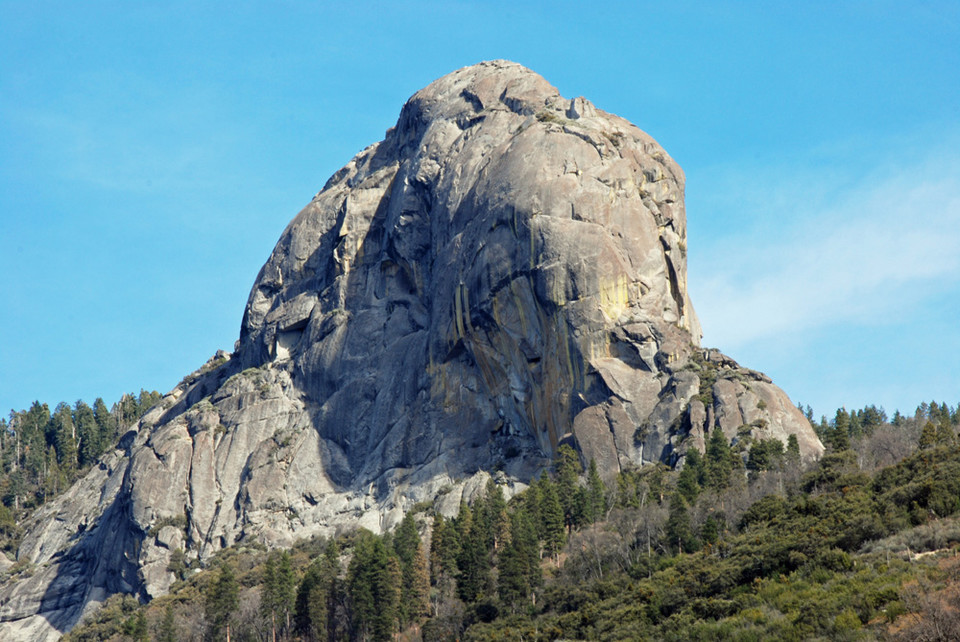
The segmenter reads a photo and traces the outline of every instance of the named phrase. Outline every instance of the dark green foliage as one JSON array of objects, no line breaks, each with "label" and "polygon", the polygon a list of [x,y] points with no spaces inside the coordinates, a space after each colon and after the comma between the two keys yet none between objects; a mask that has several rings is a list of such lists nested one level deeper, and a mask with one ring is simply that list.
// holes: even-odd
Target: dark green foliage
[{"label": "dark green foliage", "polygon": [[[912,552],[955,546],[960,537],[960,447],[937,435],[944,416],[954,417],[954,410],[933,403],[901,424],[914,445],[926,422],[934,425],[933,443],[884,469],[860,468],[874,434],[882,447],[887,424],[871,428],[869,408],[856,413],[862,436],[850,438],[852,449],[833,449],[801,475],[797,439],[789,439],[785,449],[759,441],[748,452],[734,453],[719,429],[712,432],[706,455],[687,453],[686,472],[673,472],[656,465],[621,473],[614,506],[609,512],[590,507],[606,495],[594,465],[573,483],[573,523],[566,525],[558,494],[559,481],[545,476],[506,505],[497,484],[489,484],[486,495],[451,521],[434,515],[430,555],[434,583],[430,612],[417,617],[409,605],[415,576],[426,587],[426,553],[414,520],[406,516],[393,536],[358,532],[339,539],[351,561],[345,582],[340,579],[340,556],[334,541],[325,553],[319,545],[289,556],[295,573],[303,573],[296,595],[296,634],[303,640],[392,639],[450,640],[572,639],[733,640],[881,639],[922,639],[926,620],[952,612],[935,606],[948,603],[960,580],[960,566],[947,555],[934,563],[910,557]],[[132,634],[142,608],[159,635],[167,612],[130,602],[124,610],[109,602],[109,618],[78,629],[76,639],[101,639]],[[266,598],[283,556],[252,553],[261,556],[239,583]],[[174,600],[200,590],[205,597],[219,585],[220,568],[191,575],[174,586]],[[265,637],[238,621],[233,631],[235,639]],[[570,538],[566,547],[548,544],[550,532]],[[551,553],[552,560],[540,560],[540,550]],[[743,502],[749,496],[760,498],[748,507]],[[506,513],[509,529],[497,524]],[[747,471],[736,463],[746,455]],[[191,610],[177,606],[178,618]]]},{"label": "dark green foliage", "polygon": [[148,642],[149,638],[148,628],[145,614],[143,610],[139,610],[124,624],[124,633],[135,642]]},{"label": "dark green foliage", "polygon": [[335,613],[339,588],[339,552],[336,542],[332,540],[328,543],[325,553],[312,562],[297,589],[295,613],[295,622],[298,633],[306,639],[318,642],[327,640],[335,637]]},{"label": "dark green foliage", "polygon": [[502,601],[510,611],[515,611],[542,583],[542,575],[539,562],[538,547],[535,530],[527,513],[523,510],[516,510],[513,515],[511,521],[510,539],[500,559],[499,570],[498,593]]},{"label": "dark green foliage", "polygon": [[[485,591],[489,580],[490,564],[487,541],[484,535],[483,519],[477,519],[470,522],[464,522],[458,530],[458,534],[461,544],[461,549],[457,561],[459,571],[457,577],[457,589],[459,598],[467,603],[476,601]],[[483,511],[478,511],[478,516],[483,517]]]},{"label": "dark green foliage", "polygon": [[607,511],[606,487],[599,474],[595,461],[591,458],[588,468],[585,503],[585,515],[586,523],[592,523],[600,519],[605,518]]},{"label": "dark green foliage", "polygon": [[666,527],[666,534],[668,545],[674,553],[693,552],[700,548],[700,543],[693,532],[685,499],[677,492],[672,498],[670,504],[670,512]]},{"label": "dark green foliage", "polygon": [[270,625],[271,629],[280,635],[284,635],[291,630],[292,618],[295,608],[296,586],[296,580],[292,567],[289,551],[275,551],[269,555],[264,568],[263,589],[261,596],[261,612]]},{"label": "dark green foliage", "polygon": [[81,400],[78,400],[74,406],[73,419],[79,442],[79,466],[86,467],[93,463],[103,451],[104,447],[99,428],[96,422],[93,409]]},{"label": "dark green foliage", "polygon": [[347,588],[350,599],[354,634],[359,637],[378,641],[390,640],[399,627],[400,603],[402,592],[402,574],[398,558],[389,549],[383,538],[378,537],[362,528],[357,535],[353,558],[348,566]]},{"label": "dark green foliage", "polygon": [[169,603],[164,610],[163,617],[159,624],[156,638],[156,642],[176,642],[180,640],[172,607]]},{"label": "dark green foliage", "polygon": [[542,476],[538,484],[540,497],[539,516],[540,522],[539,535],[544,544],[544,549],[549,555],[557,556],[566,540],[565,521],[562,507],[558,495],[556,486],[548,477]]},{"label": "dark green foliage", "polygon": [[205,596],[205,611],[208,623],[207,635],[209,639],[215,640],[225,636],[232,623],[234,615],[239,605],[239,587],[233,570],[227,562],[220,565],[219,576],[208,586]]},{"label": "dark green foliage", "polygon": [[697,498],[701,490],[701,481],[704,477],[704,471],[702,458],[698,450],[694,448],[687,452],[683,467],[679,474],[677,482],[677,489],[681,496],[689,503],[694,502]]},{"label": "dark green foliage", "polygon": [[181,581],[186,579],[189,570],[189,566],[184,551],[178,548],[171,552],[170,559],[167,568],[169,572],[173,573],[176,579]]},{"label": "dark green foliage", "polygon": [[557,475],[556,490],[558,499],[564,515],[564,523],[569,526],[575,525],[577,514],[584,512],[577,507],[577,490],[578,480],[583,469],[577,454],[569,445],[564,444],[558,448],[555,463]]},{"label": "dark green foliage", "polygon": [[48,431],[48,435],[52,436],[57,457],[57,462],[70,478],[76,472],[78,465],[78,451],[76,437],[76,429],[73,422],[71,407],[65,403],[60,403],[54,411]]},{"label": "dark green foliage", "polygon": [[[756,472],[775,469],[781,466],[783,462],[785,454],[783,443],[778,439],[766,439],[753,442],[750,448],[747,464],[747,469]],[[791,435],[794,439],[796,441],[795,435]]]},{"label": "dark green foliage", "polygon": [[[29,409],[11,412],[8,420],[0,419],[0,499],[15,523],[25,518],[28,513],[65,490],[90,467],[105,450],[115,444],[117,423],[114,417],[119,411],[116,403],[112,414],[101,399],[97,398],[92,408],[80,399],[72,406],[64,402],[57,404],[52,414],[48,405],[34,402]],[[15,548],[20,533],[19,529],[6,527],[0,511],[0,549],[10,551]],[[134,405],[131,417],[135,420],[140,417],[139,406]],[[143,392],[144,399],[159,399],[159,394]]]},{"label": "dark green foliage", "polygon": [[429,598],[430,576],[425,552],[412,513],[407,513],[397,529],[393,539],[393,545],[400,562],[402,577],[402,593],[400,607],[400,619],[403,624],[420,623],[429,613]]},{"label": "dark green foliage", "polygon": [[704,467],[704,481],[706,487],[716,491],[720,491],[730,486],[730,477],[734,467],[734,454],[730,447],[729,442],[720,427],[715,427],[710,433],[706,448]]},{"label": "dark green foliage", "polygon": [[796,434],[789,434],[785,455],[785,458],[788,465],[792,467],[799,467],[801,460],[799,444]]}]

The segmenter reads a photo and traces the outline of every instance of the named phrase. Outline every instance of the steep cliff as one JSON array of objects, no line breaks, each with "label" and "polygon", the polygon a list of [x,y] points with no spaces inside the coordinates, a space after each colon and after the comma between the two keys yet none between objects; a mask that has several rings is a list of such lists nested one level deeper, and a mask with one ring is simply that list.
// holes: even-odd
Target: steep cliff
[{"label": "steep cliff", "polygon": [[488,471],[496,471],[510,492],[546,466],[559,442],[569,440],[610,479],[624,466],[657,461],[675,463],[715,425],[729,437],[778,438],[796,434],[804,457],[817,456],[823,449],[804,417],[769,379],[699,345],[700,327],[687,292],[683,172],[655,141],[629,122],[597,109],[583,98],[565,99],[540,76],[512,62],[494,61],[458,70],[412,96],[384,140],[364,150],[345,166],[288,226],[252,288],[235,353],[218,355],[164,398],[85,479],[34,515],[17,556],[27,571],[0,588],[0,636],[42,639],[66,630],[111,593],[125,591],[149,598],[166,592],[173,578],[166,568],[174,549],[203,560],[222,548],[251,538],[274,545],[347,527],[390,528],[414,502],[432,498],[448,514],[483,484]]}]

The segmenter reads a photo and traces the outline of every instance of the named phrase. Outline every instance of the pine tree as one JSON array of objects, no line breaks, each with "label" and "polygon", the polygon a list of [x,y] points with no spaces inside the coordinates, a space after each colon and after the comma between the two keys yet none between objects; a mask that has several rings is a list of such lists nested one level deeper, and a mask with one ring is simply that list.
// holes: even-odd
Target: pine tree
[{"label": "pine tree", "polygon": [[99,457],[103,450],[100,432],[95,420],[94,412],[83,400],[78,400],[74,405],[73,418],[79,442],[79,466],[84,467],[90,465]]},{"label": "pine tree", "polygon": [[227,562],[220,565],[219,575],[208,587],[205,598],[205,612],[208,623],[208,636],[214,640],[224,638],[229,638],[232,619],[239,605],[239,586],[231,566]]},{"label": "pine tree", "polygon": [[135,642],[148,642],[149,638],[148,627],[146,617],[144,612],[141,608],[136,613],[127,620],[124,626],[124,633],[128,636]]},{"label": "pine tree", "polygon": [[700,548],[699,542],[693,533],[685,500],[679,493],[675,493],[671,500],[670,511],[666,526],[666,535],[670,548],[675,552],[689,553],[694,552]]},{"label": "pine tree", "polygon": [[429,590],[430,580],[427,562],[420,537],[412,514],[407,513],[395,533],[393,544],[394,550],[399,558],[402,575],[401,621],[405,624],[421,622],[423,618],[429,614]]},{"label": "pine tree", "polygon": [[295,609],[296,589],[296,583],[289,551],[279,552],[275,551],[269,555],[265,565],[264,574],[263,591],[261,599],[261,609],[264,617],[269,623],[274,634],[279,631],[282,636],[291,630],[291,617]]},{"label": "pine tree", "polygon": [[435,586],[439,583],[441,575],[446,571],[444,564],[444,555],[446,532],[446,523],[440,512],[435,512],[433,518],[430,537],[431,542],[430,555],[430,577],[431,585]]},{"label": "pine tree", "polygon": [[[460,599],[467,603],[471,603],[477,600],[485,591],[489,578],[490,565],[489,561],[487,543],[481,528],[481,520],[473,520],[471,528],[460,532],[461,549],[457,561],[457,566],[459,570],[457,577],[457,592]],[[482,515],[483,511],[478,510],[476,514]]]},{"label": "pine tree", "polygon": [[920,449],[926,449],[934,447],[937,443],[937,433],[935,425],[931,422],[927,421],[922,429],[918,444]]},{"label": "pine tree", "polygon": [[426,553],[421,542],[418,547],[413,561],[408,584],[405,584],[405,592],[402,600],[406,609],[407,623],[420,624],[430,615],[430,579],[429,566]]},{"label": "pine tree", "polygon": [[702,470],[702,459],[699,452],[696,448],[692,448],[687,452],[683,467],[677,479],[677,490],[683,496],[685,500],[691,503],[695,501],[701,490],[699,480]]},{"label": "pine tree", "polygon": [[510,523],[503,491],[491,477],[486,486],[487,510],[490,517],[490,531],[491,539],[487,545],[495,551],[499,550],[510,535]]},{"label": "pine tree", "polygon": [[51,418],[51,427],[49,431],[53,436],[53,441],[55,446],[60,467],[66,474],[68,479],[72,479],[73,473],[78,469],[76,432],[70,406],[65,403],[61,402],[56,408]]},{"label": "pine tree", "polygon": [[163,618],[161,619],[156,638],[156,642],[177,642],[179,639],[174,612],[171,604],[167,604],[165,608]]},{"label": "pine tree", "polygon": [[296,628],[300,635],[313,642],[323,642],[334,637],[333,596],[339,571],[339,554],[335,541],[331,540],[328,544],[325,553],[312,563],[298,586],[296,600]]},{"label": "pine tree", "polygon": [[566,535],[563,511],[558,496],[556,487],[551,480],[542,476],[539,483],[541,494],[540,517],[545,551],[554,557],[555,564],[559,565],[559,553],[566,539]]},{"label": "pine tree", "polygon": [[786,459],[789,465],[793,467],[799,466],[801,459],[798,439],[796,434],[790,434],[788,437],[786,452]]},{"label": "pine tree", "polygon": [[102,398],[98,397],[95,401],[93,407],[94,418],[98,428],[100,439],[104,449],[112,445],[118,436],[117,434],[118,430],[116,419],[107,407]]},{"label": "pine tree", "polygon": [[568,445],[564,444],[559,447],[557,451],[555,466],[557,474],[556,490],[564,516],[564,523],[569,527],[575,524],[574,516],[576,512],[576,494],[578,481],[582,468],[578,454]]},{"label": "pine tree", "polygon": [[604,518],[607,512],[606,487],[599,474],[595,460],[591,459],[588,466],[587,485],[587,512],[588,522],[592,523]]},{"label": "pine tree", "polygon": [[715,517],[711,514],[705,521],[701,530],[701,538],[705,544],[715,544],[719,537],[719,524]]},{"label": "pine tree", "polygon": [[541,573],[535,529],[526,511],[517,509],[511,517],[511,537],[502,554],[500,560],[497,591],[502,603],[515,613],[520,603],[526,599],[541,583]]},{"label": "pine tree", "polygon": [[707,445],[704,466],[704,475],[707,487],[718,491],[727,488],[730,482],[730,477],[733,467],[731,449],[726,437],[720,427],[714,427],[711,431]]},{"label": "pine tree", "polygon": [[838,452],[850,449],[850,416],[844,408],[839,408],[836,413],[830,441],[834,451]]},{"label": "pine tree", "polygon": [[942,445],[951,446],[955,445],[956,439],[954,432],[950,424],[949,412],[947,412],[945,420],[943,417],[937,425],[936,436],[937,445]]},{"label": "pine tree", "polygon": [[372,640],[390,640],[399,623],[402,576],[398,558],[389,551],[383,539],[363,529],[358,534],[353,558],[348,568],[348,591],[351,602],[352,620],[356,637],[363,639],[369,636]]}]

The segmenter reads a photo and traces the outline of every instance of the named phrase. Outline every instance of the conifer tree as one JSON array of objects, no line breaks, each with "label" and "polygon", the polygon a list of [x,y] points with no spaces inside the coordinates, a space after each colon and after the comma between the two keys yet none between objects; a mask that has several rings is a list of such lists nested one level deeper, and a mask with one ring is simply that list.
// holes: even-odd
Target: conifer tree
[{"label": "conifer tree", "polygon": [[179,638],[173,608],[171,604],[167,604],[164,610],[164,614],[159,625],[156,640],[158,642],[178,642]]},{"label": "conifer tree", "polygon": [[486,542],[480,529],[475,527],[481,522],[474,520],[472,528],[460,533],[461,548],[457,563],[459,571],[457,578],[457,590],[459,598],[467,603],[475,602],[483,593],[486,588],[489,577],[490,566]]},{"label": "conifer tree", "polygon": [[946,420],[943,419],[938,423],[936,433],[936,441],[938,445],[942,445],[951,446],[955,445],[956,439],[954,432],[950,424],[949,413]]},{"label": "conifer tree", "polygon": [[261,607],[264,617],[270,624],[272,631],[285,635],[291,628],[291,617],[295,609],[296,589],[296,582],[289,551],[285,550],[281,552],[275,551],[269,555],[265,564],[263,590],[261,601]]},{"label": "conifer tree", "polygon": [[511,518],[511,536],[503,551],[500,560],[498,582],[498,594],[501,600],[510,610],[515,612],[518,605],[540,586],[541,574],[536,534],[532,523],[526,511],[521,509],[514,512]]},{"label": "conifer tree", "polygon": [[213,581],[207,589],[205,597],[205,611],[208,624],[208,637],[213,640],[226,639],[230,637],[231,622],[239,604],[239,586],[231,566],[227,563],[222,563],[218,577]]},{"label": "conifer tree", "polygon": [[149,636],[147,621],[144,611],[140,608],[134,615],[129,618],[125,624],[124,629],[125,634],[131,638],[135,642],[148,642]]},{"label": "conifer tree", "polygon": [[595,460],[591,459],[588,466],[587,485],[587,509],[588,521],[592,523],[604,518],[607,510],[606,487],[599,474]]},{"label": "conifer tree", "polygon": [[382,641],[390,640],[396,630],[399,621],[402,586],[402,575],[398,558],[388,550],[383,538],[378,537],[363,528],[358,534],[353,558],[348,568],[348,592],[351,600],[352,620],[356,637]]},{"label": "conifer tree", "polygon": [[446,522],[439,512],[434,512],[430,535],[431,545],[429,558],[430,562],[430,577],[431,585],[436,586],[440,580],[441,575],[445,572],[444,557],[446,532]]},{"label": "conifer tree", "polygon": [[430,615],[430,581],[429,566],[425,549],[421,541],[418,545],[413,561],[408,584],[405,584],[405,593],[403,599],[406,610],[407,623],[420,624]]},{"label": "conifer tree", "polygon": [[116,419],[107,407],[103,399],[98,397],[95,401],[93,407],[94,418],[96,422],[102,445],[105,448],[111,445],[117,437],[118,428]]},{"label": "conifer tree", "polygon": [[323,642],[333,637],[333,595],[339,570],[339,554],[334,539],[328,543],[325,553],[312,563],[298,586],[296,600],[296,628],[300,635],[313,642]]},{"label": "conifer tree", "polygon": [[51,419],[51,427],[49,431],[52,435],[60,467],[70,479],[77,468],[77,451],[76,432],[70,406],[65,403],[61,402],[56,408]]},{"label": "conifer tree", "polygon": [[699,452],[696,448],[692,448],[687,452],[683,467],[677,479],[677,490],[683,496],[686,501],[691,503],[695,501],[700,492],[700,487],[699,478],[701,474],[702,464],[702,459]]},{"label": "conifer tree", "polygon": [[487,510],[490,517],[490,531],[491,539],[488,546],[495,551],[499,550],[510,535],[510,524],[507,507],[502,490],[491,477],[486,486]]},{"label": "conifer tree", "polygon": [[691,553],[699,549],[699,543],[693,533],[685,500],[679,493],[675,493],[671,499],[669,515],[666,526],[666,533],[669,545],[674,552]]},{"label": "conifer tree", "polygon": [[542,476],[539,483],[541,495],[540,516],[543,535],[542,538],[546,552],[554,557],[555,563],[559,564],[558,556],[566,538],[564,514],[558,496],[556,486],[549,478]]},{"label": "conifer tree", "polygon": [[936,428],[932,422],[927,421],[922,429],[918,444],[920,449],[924,449],[933,448],[937,443],[937,433]]},{"label": "conifer tree", "polygon": [[850,416],[844,408],[840,408],[836,412],[833,429],[831,436],[830,443],[835,451],[839,452],[850,448]]},{"label": "conifer tree", "polygon": [[733,467],[731,449],[726,437],[720,427],[716,426],[711,430],[706,452],[704,466],[704,474],[707,487],[718,491],[727,488],[730,482],[730,477]]},{"label": "conifer tree", "polygon": [[103,450],[102,441],[99,429],[96,423],[93,410],[81,400],[75,403],[73,414],[73,418],[79,442],[79,466],[84,467],[90,465],[99,457]]},{"label": "conifer tree", "polygon": [[801,460],[798,439],[796,434],[790,434],[787,441],[786,458],[789,465],[795,467],[799,465]]},{"label": "conifer tree", "polygon": [[394,549],[399,559],[402,575],[401,622],[406,623],[419,623],[429,612],[429,587],[430,579],[425,555],[415,521],[411,513],[407,513],[396,531],[393,543]]},{"label": "conifer tree", "polygon": [[575,503],[578,480],[582,470],[578,454],[568,445],[562,444],[557,451],[555,467],[557,474],[556,490],[564,516],[564,522],[568,527],[574,524]]}]

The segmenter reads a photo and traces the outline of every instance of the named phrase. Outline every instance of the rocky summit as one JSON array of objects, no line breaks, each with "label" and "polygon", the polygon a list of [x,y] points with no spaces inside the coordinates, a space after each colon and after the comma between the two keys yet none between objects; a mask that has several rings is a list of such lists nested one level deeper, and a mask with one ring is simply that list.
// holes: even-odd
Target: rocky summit
[{"label": "rocky summit", "polygon": [[609,480],[622,469],[657,462],[676,465],[690,448],[704,449],[704,434],[718,428],[730,439],[797,439],[802,457],[818,457],[823,448],[803,415],[767,377],[699,345],[700,327],[687,290],[684,172],[650,136],[622,118],[601,111],[584,98],[567,99],[539,75],[515,63],[494,60],[455,71],[413,95],[403,107],[395,127],[340,169],[288,226],[252,287],[234,353],[219,353],[170,392],[79,483],[32,515],[18,553],[18,570],[0,590],[0,639],[54,639],[113,593],[126,592],[147,599],[166,593],[174,578],[167,568],[174,550],[204,561],[222,548],[254,539],[271,546],[360,526],[379,532],[391,528],[412,505],[427,499],[448,515],[494,476],[512,493],[549,465],[559,443],[570,443]]}]

